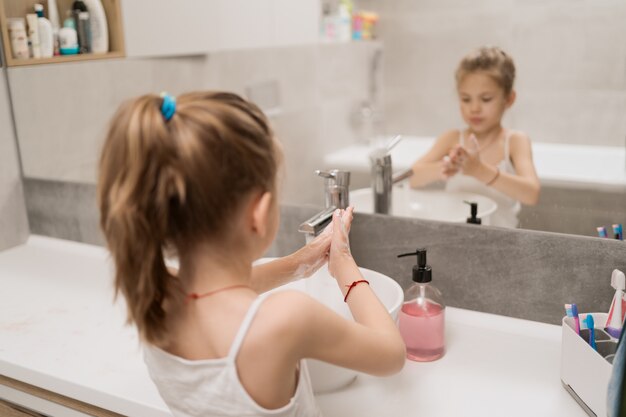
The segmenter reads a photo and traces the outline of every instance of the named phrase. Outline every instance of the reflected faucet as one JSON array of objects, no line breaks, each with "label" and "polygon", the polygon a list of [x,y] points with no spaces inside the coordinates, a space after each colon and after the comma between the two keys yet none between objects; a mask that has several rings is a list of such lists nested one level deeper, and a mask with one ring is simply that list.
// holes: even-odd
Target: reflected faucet
[{"label": "reflected faucet", "polygon": [[400,141],[403,137],[397,134],[385,148],[379,148],[370,153],[371,171],[371,180],[374,203],[374,212],[382,214],[390,214],[392,210],[392,193],[393,185],[411,177],[414,171],[410,168],[401,172],[393,177],[392,170],[392,161],[390,152]]},{"label": "reflected faucet", "polygon": [[317,175],[325,179],[324,187],[325,193],[325,209],[299,225],[298,231],[306,234],[308,240],[318,235],[330,222],[333,214],[336,209],[346,209],[349,205],[349,192],[350,172],[337,170],[326,171],[314,171]]}]

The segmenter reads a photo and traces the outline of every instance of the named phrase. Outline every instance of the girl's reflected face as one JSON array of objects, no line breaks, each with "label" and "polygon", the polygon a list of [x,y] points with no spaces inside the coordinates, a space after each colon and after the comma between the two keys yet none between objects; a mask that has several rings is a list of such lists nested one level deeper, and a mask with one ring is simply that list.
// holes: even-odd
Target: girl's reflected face
[{"label": "girl's reflected face", "polygon": [[491,76],[484,72],[474,72],[464,76],[458,86],[458,94],[461,113],[464,120],[474,133],[481,133],[486,132],[500,125],[504,112],[512,104],[511,95],[505,96],[504,91]]}]

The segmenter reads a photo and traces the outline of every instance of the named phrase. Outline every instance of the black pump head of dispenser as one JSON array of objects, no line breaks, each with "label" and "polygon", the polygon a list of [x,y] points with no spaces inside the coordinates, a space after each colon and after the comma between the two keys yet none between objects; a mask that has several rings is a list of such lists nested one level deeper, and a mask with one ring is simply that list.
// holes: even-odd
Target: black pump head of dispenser
[{"label": "black pump head of dispenser", "polygon": [[424,248],[418,248],[415,252],[402,254],[397,256],[399,258],[407,256],[417,256],[417,264],[413,266],[412,275],[413,281],[420,283],[427,283],[432,281],[432,269],[427,263],[427,250]]},{"label": "black pump head of dispenser", "polygon": [[471,206],[471,217],[467,217],[467,223],[472,224],[481,224],[481,219],[477,217],[478,203],[474,202],[466,201],[463,202]]}]

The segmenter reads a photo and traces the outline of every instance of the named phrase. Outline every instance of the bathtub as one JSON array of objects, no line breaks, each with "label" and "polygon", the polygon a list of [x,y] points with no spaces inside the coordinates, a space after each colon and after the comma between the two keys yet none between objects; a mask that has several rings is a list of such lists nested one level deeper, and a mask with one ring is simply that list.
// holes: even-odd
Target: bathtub
[{"label": "bathtub", "polygon": [[[622,190],[626,184],[626,153],[624,147],[599,146],[560,144],[533,142],[532,147],[536,170],[542,185],[564,188],[589,188],[616,191]],[[323,159],[323,163],[326,168],[344,169],[356,173],[368,173],[370,169],[369,154],[374,148],[365,144],[355,144],[327,154]],[[391,151],[394,172],[408,169],[418,157],[423,155],[431,146],[436,138],[427,137],[404,136],[403,140]]]}]

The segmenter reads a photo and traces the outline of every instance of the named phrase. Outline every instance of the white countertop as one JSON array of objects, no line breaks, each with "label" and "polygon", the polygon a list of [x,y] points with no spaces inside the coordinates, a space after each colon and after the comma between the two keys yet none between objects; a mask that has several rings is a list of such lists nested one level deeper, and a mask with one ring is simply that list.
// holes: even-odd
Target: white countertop
[{"label": "white countertop", "polygon": [[[542,184],[547,185],[570,187],[587,187],[623,190],[626,185],[626,150],[622,147],[576,145],[533,142],[532,147],[535,166]],[[364,144],[354,144],[325,155],[323,162],[326,168],[333,169],[342,169],[354,172],[370,172],[369,154],[374,148]],[[415,161],[428,150],[435,138],[406,136],[391,152],[393,168],[397,172],[410,168]]]},{"label": "white countertop", "polygon": [[[141,356],[135,331],[123,325],[125,316],[122,302],[113,305],[111,271],[106,251],[100,247],[41,237],[32,236],[26,244],[0,253],[0,368],[0,374],[125,415],[141,417],[170,415],[149,377]],[[443,359],[430,363],[407,362],[402,373],[383,379],[360,374],[353,384],[338,392],[317,396],[318,402],[326,416],[396,416],[404,415],[427,416],[587,416],[562,387],[559,378],[561,328],[557,326],[447,307],[446,327],[447,352]]]}]

